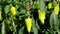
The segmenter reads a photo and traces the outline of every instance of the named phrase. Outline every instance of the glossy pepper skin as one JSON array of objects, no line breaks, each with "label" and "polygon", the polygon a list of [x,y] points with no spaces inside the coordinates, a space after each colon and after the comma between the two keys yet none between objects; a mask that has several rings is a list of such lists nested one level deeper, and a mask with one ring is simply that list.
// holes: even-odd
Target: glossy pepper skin
[{"label": "glossy pepper skin", "polygon": [[16,15],[16,8],[12,6],[11,9],[11,13],[12,15]]},{"label": "glossy pepper skin", "polygon": [[56,4],[54,8],[54,12],[57,16],[59,13],[59,4]]},{"label": "glossy pepper skin", "polygon": [[40,21],[42,22],[40,23],[44,25],[45,21],[44,23],[45,17],[45,12],[43,12],[40,10],[38,10],[38,14],[40,14],[38,16]]},{"label": "glossy pepper skin", "polygon": [[32,19],[28,17],[28,18],[25,19],[25,23],[27,28],[28,33],[30,33],[32,25]]},{"label": "glossy pepper skin", "polygon": [[0,22],[2,19],[2,11],[0,9]]},{"label": "glossy pepper skin", "polygon": [[48,5],[48,9],[51,9],[52,8],[52,4],[51,1]]}]

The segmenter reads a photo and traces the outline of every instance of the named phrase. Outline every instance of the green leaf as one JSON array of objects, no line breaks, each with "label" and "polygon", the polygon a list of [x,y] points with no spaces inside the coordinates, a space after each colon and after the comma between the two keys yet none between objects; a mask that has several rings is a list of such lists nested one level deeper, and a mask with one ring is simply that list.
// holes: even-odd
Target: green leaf
[{"label": "green leaf", "polygon": [[37,3],[35,0],[35,6],[38,10],[40,8],[40,4],[38,0]]},{"label": "green leaf", "polygon": [[16,33],[16,25],[12,17],[12,21],[13,33],[14,34]]},{"label": "green leaf", "polygon": [[6,5],[4,9],[6,15],[7,13],[8,15],[8,13],[10,10],[10,5]]},{"label": "green leaf", "polygon": [[8,3],[11,3],[13,1],[11,0],[7,0]]},{"label": "green leaf", "polygon": [[7,0],[2,0],[2,2],[5,2]]},{"label": "green leaf", "polygon": [[24,26],[19,29],[19,34],[23,34],[24,30]]},{"label": "green leaf", "polygon": [[49,34],[48,30],[47,32],[46,30],[45,34]]},{"label": "green leaf", "polygon": [[51,27],[53,31],[58,31],[59,25],[58,19],[57,15],[53,12],[50,17],[50,27]]},{"label": "green leaf", "polygon": [[60,34],[60,32],[57,33]]},{"label": "green leaf", "polygon": [[3,0],[0,0],[0,5],[2,1]]},{"label": "green leaf", "polygon": [[44,0],[47,1],[52,1],[50,0]]},{"label": "green leaf", "polygon": [[45,2],[42,0],[40,0],[39,4],[40,2],[40,9],[41,11],[45,11],[46,10],[45,6]]},{"label": "green leaf", "polygon": [[25,9],[21,9],[21,11],[19,13],[17,10],[17,16],[19,16],[19,15],[23,17],[24,17],[25,14],[26,16],[26,10]]},{"label": "green leaf", "polygon": [[37,29],[40,29],[38,23],[36,19],[36,25]]},{"label": "green leaf", "polygon": [[26,14],[26,10],[25,9],[21,9],[20,15],[21,14]]},{"label": "green leaf", "polygon": [[2,28],[1,31],[2,29],[2,34],[6,34],[5,28],[5,24],[3,20],[2,24]]},{"label": "green leaf", "polygon": [[33,25],[33,28],[34,34],[38,34],[38,30],[35,25],[34,27]]},{"label": "green leaf", "polygon": [[2,6],[0,4],[0,10],[2,10]]},{"label": "green leaf", "polygon": [[17,4],[16,6],[15,4],[16,9],[18,10],[20,7],[21,6]]},{"label": "green leaf", "polygon": [[34,1],[30,0],[30,5],[32,9],[33,6],[33,2]]},{"label": "green leaf", "polygon": [[32,27],[34,34],[38,34],[38,30],[35,23],[34,19],[32,17],[33,22],[33,26]]}]

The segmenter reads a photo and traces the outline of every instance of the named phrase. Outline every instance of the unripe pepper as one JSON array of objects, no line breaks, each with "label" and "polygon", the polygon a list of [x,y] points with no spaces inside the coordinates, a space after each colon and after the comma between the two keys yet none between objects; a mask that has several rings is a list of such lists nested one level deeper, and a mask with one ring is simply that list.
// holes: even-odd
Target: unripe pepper
[{"label": "unripe pepper", "polygon": [[16,15],[16,8],[12,6],[11,9],[11,13],[12,15]]},{"label": "unripe pepper", "polygon": [[30,33],[32,25],[32,19],[28,17],[28,18],[25,19],[25,23],[27,28],[27,31]]},{"label": "unripe pepper", "polygon": [[48,9],[51,9],[52,8],[52,4],[51,1],[48,5]]},{"label": "unripe pepper", "polygon": [[54,12],[57,16],[59,12],[59,4],[56,4],[54,8]]},{"label": "unripe pepper", "polygon": [[2,11],[0,9],[0,20],[2,20]]},{"label": "unripe pepper", "polygon": [[39,13],[38,17],[39,15],[39,20],[42,22],[40,23],[44,25],[45,21],[44,23],[45,17],[45,12],[43,12],[40,10],[38,10],[38,15]]}]

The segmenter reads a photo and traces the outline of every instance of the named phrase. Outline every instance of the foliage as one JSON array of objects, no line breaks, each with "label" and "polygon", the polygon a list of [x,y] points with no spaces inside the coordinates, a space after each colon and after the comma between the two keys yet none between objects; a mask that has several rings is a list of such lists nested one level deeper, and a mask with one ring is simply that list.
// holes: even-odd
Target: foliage
[{"label": "foliage", "polygon": [[59,26],[60,22],[60,11],[59,13],[60,9],[60,5],[59,7],[60,3],[59,4],[60,1],[54,0],[0,0],[0,34],[10,34],[8,33],[15,34],[60,34],[60,30],[59,32],[60,28],[60,24]]}]

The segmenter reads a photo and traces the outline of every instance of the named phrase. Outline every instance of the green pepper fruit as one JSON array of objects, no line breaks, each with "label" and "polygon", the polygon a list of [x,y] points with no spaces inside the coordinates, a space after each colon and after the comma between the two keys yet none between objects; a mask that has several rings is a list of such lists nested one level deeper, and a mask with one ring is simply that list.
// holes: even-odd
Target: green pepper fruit
[{"label": "green pepper fruit", "polygon": [[51,9],[52,8],[52,4],[51,1],[48,5],[48,9]]},{"label": "green pepper fruit", "polygon": [[28,17],[28,18],[25,19],[25,23],[27,28],[27,31],[30,33],[32,25],[32,19]]},{"label": "green pepper fruit", "polygon": [[39,18],[39,20],[42,22],[40,23],[44,25],[45,21],[44,23],[45,17],[45,12],[43,12],[40,10],[38,10]]},{"label": "green pepper fruit", "polygon": [[54,8],[54,12],[57,16],[59,13],[59,4],[56,4]]},{"label": "green pepper fruit", "polygon": [[11,9],[11,13],[13,16],[16,15],[16,8],[12,6]]}]

